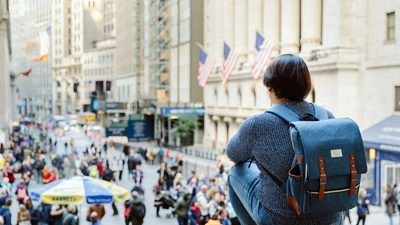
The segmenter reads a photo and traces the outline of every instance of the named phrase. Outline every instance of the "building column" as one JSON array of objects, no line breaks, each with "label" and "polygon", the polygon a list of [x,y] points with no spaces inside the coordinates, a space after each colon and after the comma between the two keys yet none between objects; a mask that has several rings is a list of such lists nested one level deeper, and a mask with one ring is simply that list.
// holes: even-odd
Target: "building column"
[{"label": "building column", "polygon": [[223,41],[226,41],[228,44],[233,45],[235,40],[234,25],[234,0],[223,0],[223,12],[224,16],[223,37]]},{"label": "building column", "polygon": [[301,52],[308,52],[317,46],[321,45],[321,37],[322,29],[321,31],[322,23],[322,0],[302,0],[301,3]]},{"label": "building column", "polygon": [[214,16],[215,20],[212,20],[211,24],[209,24],[213,27],[215,34],[213,41],[214,49],[214,53],[211,54],[215,57],[216,57],[217,64],[221,65],[223,61],[223,40],[224,34],[223,36],[224,28],[223,30],[224,24],[223,25],[224,19],[224,10],[223,6],[224,6],[222,1],[212,1],[212,3],[211,7],[215,7],[215,12],[216,12]]},{"label": "building column", "polygon": [[217,149],[221,149],[225,147],[227,136],[227,132],[226,125],[225,121],[221,120],[219,120],[217,126],[217,140],[216,147]]},{"label": "building column", "polygon": [[285,0],[281,2],[281,53],[299,53],[300,37],[300,0]]},{"label": "building column", "polygon": [[263,1],[261,0],[250,0],[248,3],[248,48],[249,52],[248,59],[251,63],[253,61],[255,54],[255,47],[256,31],[261,32],[259,33],[263,34]]},{"label": "building column", "polygon": [[271,42],[274,46],[274,50],[272,54],[274,56],[278,55],[280,51],[280,26],[281,20],[280,16],[281,10],[281,1],[279,0],[264,0],[263,9],[263,30],[262,34],[266,40]]},{"label": "building column", "polygon": [[235,135],[238,129],[237,130],[238,125],[236,124],[235,119],[229,118],[230,122],[229,120],[229,124],[228,137],[227,143],[229,142],[231,138]]},{"label": "building column", "polygon": [[206,147],[208,147],[213,148],[215,143],[216,138],[215,123],[213,120],[213,116],[207,114],[206,116],[205,114],[205,124],[204,129],[206,133],[205,134],[203,138],[203,142]]},{"label": "building column", "polygon": [[235,0],[234,13],[235,22],[234,26],[235,32],[235,41],[234,45],[230,43],[227,43],[231,46],[233,45],[234,50],[239,54],[241,59],[240,61],[246,61],[248,52],[248,16],[247,18],[248,10],[248,0]]}]

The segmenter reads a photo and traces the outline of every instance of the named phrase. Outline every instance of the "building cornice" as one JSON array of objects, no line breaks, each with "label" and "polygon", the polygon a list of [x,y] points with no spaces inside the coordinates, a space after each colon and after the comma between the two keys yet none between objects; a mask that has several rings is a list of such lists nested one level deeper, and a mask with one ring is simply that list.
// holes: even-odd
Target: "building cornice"
[{"label": "building cornice", "polygon": [[239,119],[244,120],[250,116],[251,115],[259,114],[264,112],[267,108],[260,108],[240,107],[231,107],[211,106],[207,106],[206,105],[205,110],[206,115],[211,116],[214,121],[217,117],[220,119],[226,117]]},{"label": "building cornice", "polygon": [[394,60],[368,60],[366,63],[366,68],[369,69],[374,69],[389,68],[393,68],[400,67],[400,60],[396,60],[398,59]]},{"label": "building cornice", "polygon": [[[233,72],[229,78],[230,81],[235,80],[246,80],[253,79],[252,75],[251,74],[251,70],[248,68],[244,68],[243,70],[235,71]],[[208,80],[208,83],[220,83],[221,81],[221,77],[219,73],[213,73]]]}]

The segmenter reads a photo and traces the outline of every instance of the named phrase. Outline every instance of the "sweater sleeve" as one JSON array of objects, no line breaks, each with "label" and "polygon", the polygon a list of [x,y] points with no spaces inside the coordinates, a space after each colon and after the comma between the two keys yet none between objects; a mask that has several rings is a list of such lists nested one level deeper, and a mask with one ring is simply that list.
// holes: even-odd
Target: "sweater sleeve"
[{"label": "sweater sleeve", "polygon": [[247,119],[240,127],[239,131],[231,138],[227,145],[226,150],[227,155],[233,162],[237,163],[245,161],[251,158],[252,156],[252,149],[254,144],[253,125],[255,121],[255,117],[250,117],[252,118]]}]

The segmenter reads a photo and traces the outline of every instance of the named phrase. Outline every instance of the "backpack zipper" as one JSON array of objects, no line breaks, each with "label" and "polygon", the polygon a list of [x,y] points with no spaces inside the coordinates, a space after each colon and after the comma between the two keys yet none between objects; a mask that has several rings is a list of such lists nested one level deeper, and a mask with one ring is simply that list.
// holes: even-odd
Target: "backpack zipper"
[{"label": "backpack zipper", "polygon": [[[336,193],[345,192],[350,190],[350,188],[346,188],[342,189],[338,189],[326,191],[325,190],[325,194],[332,194]],[[310,195],[318,195],[319,193],[320,192],[312,191],[308,191],[306,192]],[[355,187],[358,188],[360,185],[359,184]]]}]

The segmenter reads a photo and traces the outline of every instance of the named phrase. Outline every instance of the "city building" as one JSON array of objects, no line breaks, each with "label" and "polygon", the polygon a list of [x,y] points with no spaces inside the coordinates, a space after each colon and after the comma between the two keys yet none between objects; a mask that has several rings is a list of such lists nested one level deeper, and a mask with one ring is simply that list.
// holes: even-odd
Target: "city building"
[{"label": "city building", "polygon": [[143,21],[144,25],[143,29],[144,35],[143,39],[144,45],[143,54],[144,60],[143,66],[144,80],[143,84],[144,88],[144,93],[143,98],[148,100],[154,104],[159,105],[167,105],[169,101],[168,91],[169,87],[169,45],[170,41],[169,28],[169,13],[166,0],[144,0],[144,6]]},{"label": "city building", "polygon": [[83,104],[83,111],[87,112],[90,111],[96,112],[99,110],[100,114],[105,109],[96,108],[93,106],[105,105],[95,103],[99,102],[111,101],[113,96],[111,91],[112,81],[115,77],[114,69],[115,65],[115,59],[114,61],[116,43],[115,18],[115,0],[105,0],[103,3],[103,36],[100,36],[93,42],[95,46],[94,48],[84,52],[82,56],[82,70],[83,76],[84,94],[82,102]]},{"label": "city building", "polygon": [[[376,123],[375,131],[364,133],[366,152],[369,157],[369,171],[362,185],[369,191],[368,195],[375,204],[382,202],[386,185],[400,182],[399,164],[400,158],[400,146],[389,144],[394,140],[399,140],[397,123],[391,119],[400,117],[390,117],[381,123],[379,121],[399,111],[400,89],[400,69],[399,52],[400,44],[397,40],[400,34],[400,30],[397,26],[400,22],[399,12],[400,6],[396,0],[374,0],[365,1],[327,0],[229,0],[217,1],[207,0],[205,4],[204,45],[208,53],[217,59],[216,67],[204,90],[204,103],[206,107],[204,146],[222,152],[227,142],[238,130],[243,121],[254,114],[262,113],[272,105],[268,98],[267,91],[262,83],[262,79],[256,80],[252,78],[251,70],[254,59],[256,30],[275,45],[273,57],[286,53],[300,54],[306,60],[313,79],[313,89],[308,99],[329,109],[337,117],[349,117],[355,120],[362,131]],[[221,84],[220,73],[223,60],[222,50],[224,40],[240,55],[239,62],[226,85]]]},{"label": "city building", "polygon": [[82,70],[82,55],[86,52],[96,48],[96,40],[100,37],[104,37],[103,12],[104,2],[100,0],[53,0],[52,11],[52,58],[53,80],[54,114],[75,114],[83,111],[84,99],[85,91]]},{"label": "city building", "polygon": [[112,81],[114,78],[114,53],[115,39],[109,39],[107,40],[97,41],[96,44],[97,47],[93,50],[84,53],[82,57],[82,68],[83,76],[84,92],[84,96],[82,101],[83,105],[83,111],[87,112],[88,111],[99,110],[97,109],[93,109],[92,106],[93,100],[104,101],[111,100],[111,89]]},{"label": "city building", "polygon": [[[199,111],[204,112],[202,90],[199,86],[197,80],[198,50],[203,43],[203,1],[198,0],[192,1],[187,0],[171,1],[157,0],[155,1],[145,1],[144,20],[144,77],[145,97],[150,100],[153,111],[149,112],[154,113],[155,106],[157,106],[156,121],[156,138],[163,144],[176,146],[180,144],[180,139],[174,129],[175,124],[179,122],[179,117],[189,117],[197,121],[202,128],[203,120],[203,115],[198,113]],[[197,144],[202,142],[202,129],[198,128],[190,137],[189,144]]]},{"label": "city building", "polygon": [[9,15],[9,4],[8,0],[0,0],[0,64],[0,105],[3,107],[0,107],[0,142],[5,143],[5,136],[8,132],[13,118],[12,109],[12,90],[10,82],[10,71],[11,49],[10,24]]},{"label": "city building", "polygon": [[[40,50],[45,46],[41,46],[40,41],[39,34],[51,29],[51,0],[36,1],[18,0],[11,0],[10,4],[11,36],[13,44],[12,48],[15,53],[12,58],[11,70],[16,76],[15,84],[18,94],[17,105],[19,114],[24,115],[31,116],[41,121],[52,113],[52,89],[51,62],[47,59],[40,59]],[[29,71],[27,77],[20,74]]]},{"label": "city building", "polygon": [[143,94],[143,22],[143,14],[144,4],[142,0],[133,0],[129,1],[121,0],[116,0],[115,23],[115,32],[116,36],[115,43],[115,69],[114,73],[115,77],[112,86],[113,98],[115,101],[127,103],[127,112],[130,113],[138,112],[139,108],[138,106],[140,98]]}]

